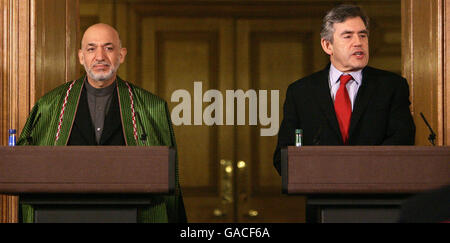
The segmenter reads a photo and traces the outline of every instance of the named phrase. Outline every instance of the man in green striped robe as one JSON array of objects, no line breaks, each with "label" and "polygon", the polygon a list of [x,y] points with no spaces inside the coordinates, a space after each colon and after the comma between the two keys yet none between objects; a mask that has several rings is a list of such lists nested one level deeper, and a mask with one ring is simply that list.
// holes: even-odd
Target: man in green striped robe
[{"label": "man in green striped robe", "polygon": [[[79,52],[79,61],[85,68],[87,75],[77,80],[66,83],[54,89],[38,100],[33,108],[18,140],[18,145],[60,146],[81,145],[168,146],[176,147],[175,139],[167,104],[164,100],[122,79],[116,75],[120,64],[124,62],[127,52],[126,48],[122,48],[118,32],[110,26],[105,24],[97,24],[88,28],[84,34]],[[176,187],[174,195],[153,196],[151,205],[139,208],[138,213],[138,222],[186,222],[186,216],[178,179],[178,165],[176,161]],[[21,208],[23,222],[33,222],[34,216],[33,206],[23,204]]]}]

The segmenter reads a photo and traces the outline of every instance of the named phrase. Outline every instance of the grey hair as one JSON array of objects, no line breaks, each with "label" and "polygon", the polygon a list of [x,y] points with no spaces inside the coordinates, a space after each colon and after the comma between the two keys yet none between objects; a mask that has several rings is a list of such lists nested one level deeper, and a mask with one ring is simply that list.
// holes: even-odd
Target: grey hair
[{"label": "grey hair", "polygon": [[345,22],[349,18],[360,17],[365,25],[368,32],[369,30],[369,18],[361,8],[357,6],[353,5],[339,5],[328,12],[323,19],[322,29],[320,34],[322,39],[324,39],[328,41],[333,42],[334,26],[335,23],[341,23]]}]

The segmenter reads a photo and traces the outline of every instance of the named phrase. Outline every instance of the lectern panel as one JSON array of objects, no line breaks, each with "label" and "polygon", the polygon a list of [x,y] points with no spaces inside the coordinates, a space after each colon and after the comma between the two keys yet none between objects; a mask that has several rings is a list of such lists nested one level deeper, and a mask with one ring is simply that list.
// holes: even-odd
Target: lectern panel
[{"label": "lectern panel", "polygon": [[414,193],[450,184],[450,147],[389,146],[375,146],[371,147],[361,146],[343,146],[337,147],[315,146],[288,147],[282,157],[283,191],[289,194],[293,194],[360,193],[370,194],[377,193]]},{"label": "lectern panel", "polygon": [[173,193],[175,182],[175,151],[168,147],[136,147],[114,146],[56,146],[52,147],[36,146],[19,146],[15,147],[0,147],[0,193],[22,194],[27,193],[131,193]]}]

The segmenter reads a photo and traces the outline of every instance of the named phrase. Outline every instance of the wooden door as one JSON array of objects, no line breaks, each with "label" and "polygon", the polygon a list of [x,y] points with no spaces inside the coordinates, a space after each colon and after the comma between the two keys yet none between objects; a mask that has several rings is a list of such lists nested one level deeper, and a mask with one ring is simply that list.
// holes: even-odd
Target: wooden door
[{"label": "wooden door", "polygon": [[[238,176],[237,191],[239,200],[238,215],[238,222],[304,222],[305,218],[304,212],[305,202],[304,197],[290,197],[281,194],[281,178],[273,167],[273,155],[277,140],[277,132],[282,118],[282,109],[287,87],[296,80],[323,68],[327,61],[320,48],[320,22],[308,20],[275,20],[253,19],[239,19],[237,23],[237,63],[236,67],[238,87],[247,90],[252,89],[258,92],[266,90],[267,94],[267,102],[263,96],[258,97],[259,115],[258,126],[238,126],[237,141]],[[262,120],[261,113],[265,111],[260,108],[267,109],[270,117],[279,117],[279,119],[272,119],[272,124],[266,125]],[[269,136],[263,136],[262,129],[266,129]],[[265,103],[267,103],[267,107],[261,107]]]},{"label": "wooden door", "polygon": [[[296,79],[323,67],[327,61],[325,56],[321,54],[317,23],[295,20],[253,20],[222,18],[189,18],[150,17],[142,19],[142,54],[143,76],[151,79],[140,80],[143,87],[161,96],[168,101],[172,115],[179,153],[180,181],[183,192],[189,222],[304,222],[304,197],[289,197],[281,195],[281,179],[272,165],[272,157],[275,146],[282,105],[287,86]],[[267,90],[269,100],[267,106],[269,113],[278,118],[271,126],[273,131],[269,136],[259,136],[262,126],[258,126],[249,120],[249,100],[244,104],[245,122],[240,124],[238,110],[243,108],[236,98],[229,99],[228,93],[246,92],[249,91],[259,95],[261,90]],[[205,95],[212,91],[221,96],[219,108],[215,110],[215,117],[221,116],[221,123],[207,125],[204,117],[209,105],[218,99],[206,100]],[[276,108],[271,110],[273,91],[280,96],[273,97]],[[179,112],[184,101],[190,109]],[[258,104],[263,100],[257,96]]]},{"label": "wooden door", "polygon": [[[279,125],[282,104],[287,86],[296,79],[323,67],[327,62],[325,56],[320,55],[319,34],[313,31],[320,23],[295,20],[240,20],[224,18],[185,18],[150,17],[142,19],[142,53],[147,54],[142,57],[143,76],[151,79],[141,81],[143,87],[161,96],[169,102],[179,151],[180,181],[183,191],[189,222],[302,222],[304,218],[304,198],[282,196],[281,191],[281,178],[272,166],[272,157],[276,142],[276,135]],[[243,106],[235,99],[230,100],[228,94],[239,90],[243,93],[250,91],[259,94],[261,90],[267,90],[269,100],[266,107],[278,121],[273,123],[271,136],[260,136],[261,127],[249,121],[249,100],[245,104],[245,123],[239,124],[238,106]],[[206,94],[211,91],[216,92],[221,98],[219,108],[215,110],[215,116],[222,116],[220,124],[207,125],[203,117],[210,104],[218,100],[204,100]],[[273,96],[277,112],[271,110],[273,91],[280,96]],[[187,102],[190,109],[179,112],[183,102]],[[233,112],[229,114],[228,104],[232,104]],[[261,97],[257,97],[257,103],[262,102]],[[180,117],[183,122],[177,121]]]},{"label": "wooden door", "polygon": [[[234,206],[233,186],[234,136],[234,126],[210,125],[203,117],[212,101],[220,103],[220,99],[207,99],[207,93],[225,94],[225,90],[233,88],[233,27],[231,19],[221,18],[181,18],[149,17],[142,19],[142,50],[145,54],[142,58],[143,77],[149,77],[141,81],[143,87],[157,94],[168,101],[174,127],[178,150],[180,174],[180,182],[184,196],[185,205],[189,222],[233,222],[235,217]],[[216,109],[213,117],[223,118],[224,110]],[[187,109],[179,110],[185,104]]]}]

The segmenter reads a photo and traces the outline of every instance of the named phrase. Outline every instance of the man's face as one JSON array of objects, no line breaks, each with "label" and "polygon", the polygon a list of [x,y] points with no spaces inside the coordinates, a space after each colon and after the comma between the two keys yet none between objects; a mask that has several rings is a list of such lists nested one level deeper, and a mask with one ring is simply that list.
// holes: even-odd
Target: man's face
[{"label": "man's face", "polygon": [[120,64],[124,61],[126,53],[126,49],[120,47],[120,41],[116,32],[111,27],[99,25],[101,26],[95,26],[87,30],[82,41],[82,47],[79,52],[79,57],[80,63],[84,66],[89,78],[97,82],[103,82],[108,85],[115,80],[116,74]]},{"label": "man's face", "polygon": [[368,31],[364,23],[360,17],[353,18],[350,18],[343,22],[334,24],[334,29],[333,40],[332,42],[322,39],[322,46],[325,52],[330,55],[330,61],[336,68],[342,72],[351,72],[360,70],[367,66],[369,58],[369,54]]}]

